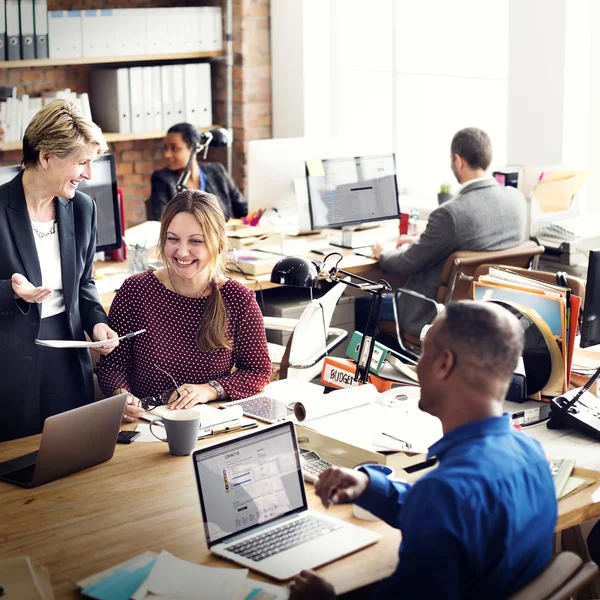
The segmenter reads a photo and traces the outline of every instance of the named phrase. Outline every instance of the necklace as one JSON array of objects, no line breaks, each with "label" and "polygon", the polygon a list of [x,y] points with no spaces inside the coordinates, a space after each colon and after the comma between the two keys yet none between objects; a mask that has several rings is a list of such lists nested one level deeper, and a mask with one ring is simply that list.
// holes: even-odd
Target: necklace
[{"label": "necklace", "polygon": [[32,230],[34,231],[38,238],[42,239],[48,236],[56,233],[56,226],[57,222],[56,217],[56,209],[54,205],[54,209],[51,227],[46,231],[41,231],[36,228],[32,221]]}]

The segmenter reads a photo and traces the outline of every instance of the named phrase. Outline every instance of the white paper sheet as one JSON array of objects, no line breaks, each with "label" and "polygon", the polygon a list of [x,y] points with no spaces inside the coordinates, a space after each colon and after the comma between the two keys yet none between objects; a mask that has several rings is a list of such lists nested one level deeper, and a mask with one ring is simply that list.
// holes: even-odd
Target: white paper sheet
[{"label": "white paper sheet", "polygon": [[[105,340],[92,342],[90,341],[68,340],[44,340],[36,339],[35,342],[38,345],[47,347],[64,349],[69,348],[89,348],[100,347],[114,340]],[[146,332],[147,330],[143,329],[138,331],[129,333],[117,338],[119,340],[127,339]]]},{"label": "white paper sheet", "polygon": [[147,579],[133,595],[131,600],[144,600],[149,593],[184,600],[233,600],[246,582],[248,569],[224,568],[215,568],[207,567],[179,559],[166,551],[162,551]]},{"label": "white paper sheet", "polygon": [[[216,426],[228,424],[241,420],[243,416],[243,407],[236,405],[223,409],[219,409],[202,404],[195,406],[191,409],[201,414],[200,429],[212,428]],[[168,415],[173,411],[166,406],[160,406],[149,412],[145,412],[141,418],[145,420],[152,421]],[[248,420],[244,418],[244,422]]]}]

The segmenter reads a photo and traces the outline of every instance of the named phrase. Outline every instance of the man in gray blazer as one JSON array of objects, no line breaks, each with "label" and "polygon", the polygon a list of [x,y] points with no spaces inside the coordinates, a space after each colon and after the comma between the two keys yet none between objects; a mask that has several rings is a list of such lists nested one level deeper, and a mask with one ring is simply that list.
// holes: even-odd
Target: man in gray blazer
[{"label": "man in gray blazer", "polygon": [[[492,158],[492,148],[489,136],[482,130],[475,128],[465,128],[456,133],[451,142],[451,168],[461,187],[454,197],[434,210],[429,217],[426,229],[419,237],[401,236],[396,249],[385,252],[378,243],[373,246],[373,253],[384,271],[403,276],[406,280],[402,286],[435,299],[445,261],[454,251],[489,251],[506,249],[517,245],[525,239],[526,217],[526,205],[522,194],[514,188],[501,186],[491,177],[486,174]],[[397,306],[401,328],[405,331],[418,336],[423,326],[433,320],[431,303],[405,294]],[[389,317],[392,300],[391,296],[385,299],[387,305],[382,312],[382,321]]]}]

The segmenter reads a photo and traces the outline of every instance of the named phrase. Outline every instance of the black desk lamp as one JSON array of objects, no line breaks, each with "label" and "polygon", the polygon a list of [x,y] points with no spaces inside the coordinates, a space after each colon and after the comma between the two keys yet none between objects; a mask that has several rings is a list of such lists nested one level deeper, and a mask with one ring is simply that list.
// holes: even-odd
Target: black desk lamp
[{"label": "black desk lamp", "polygon": [[[271,275],[271,282],[290,286],[314,288],[319,287],[320,281],[339,282],[352,287],[366,291],[372,295],[368,318],[363,335],[354,380],[364,384],[368,382],[370,367],[381,308],[382,300],[392,289],[389,283],[385,280],[373,281],[337,268],[343,257],[340,253],[331,253],[325,257],[323,261],[311,261],[302,257],[287,257],[280,260],[273,269]],[[326,260],[332,256],[340,256],[336,265],[330,268],[326,266]],[[363,283],[358,283],[351,280],[339,279],[340,275],[358,280]]]},{"label": "black desk lamp", "polygon": [[206,160],[209,145],[223,147],[231,145],[231,136],[228,130],[223,128],[217,128],[201,133],[200,141],[193,145],[187,164],[176,185],[176,191],[180,192],[187,189],[187,182],[190,175],[193,162],[196,158],[197,154],[204,150],[203,160]]}]

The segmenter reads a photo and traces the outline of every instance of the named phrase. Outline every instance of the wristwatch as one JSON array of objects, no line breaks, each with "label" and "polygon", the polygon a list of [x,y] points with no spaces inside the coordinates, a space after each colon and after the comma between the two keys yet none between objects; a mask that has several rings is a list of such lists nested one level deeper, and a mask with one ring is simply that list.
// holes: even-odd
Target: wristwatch
[{"label": "wristwatch", "polygon": [[214,380],[210,380],[209,382],[208,380],[208,386],[209,385],[215,389],[217,393],[217,401],[221,401],[223,397],[224,392],[224,388],[223,387],[218,381]]}]

